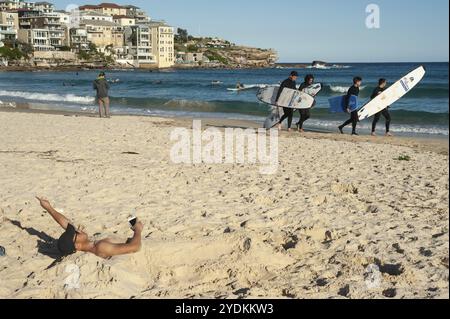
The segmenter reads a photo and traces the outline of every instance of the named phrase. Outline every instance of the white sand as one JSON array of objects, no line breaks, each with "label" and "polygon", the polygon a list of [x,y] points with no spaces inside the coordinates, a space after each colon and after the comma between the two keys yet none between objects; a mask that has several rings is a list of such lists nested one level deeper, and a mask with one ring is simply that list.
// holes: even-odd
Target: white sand
[{"label": "white sand", "polygon": [[[111,120],[38,114],[0,113],[0,245],[6,248],[7,256],[0,258],[0,298],[166,298],[170,297],[343,298],[338,291],[350,298],[383,298],[390,293],[397,298],[449,298],[448,224],[449,220],[448,156],[420,149],[387,144],[302,138],[295,134],[280,139],[280,168],[278,176],[261,176],[257,165],[198,165],[194,167],[171,164],[169,157],[170,146],[169,135],[174,124],[173,120],[132,117],[118,117]],[[85,225],[88,232],[98,238],[111,237],[124,240],[131,235],[125,220],[130,213],[136,213],[145,223],[143,250],[137,254],[105,261],[91,255],[79,253],[54,264],[55,245],[45,243],[46,235],[57,239],[62,231],[38,205],[34,195],[43,195],[76,223]],[[376,263],[383,273],[380,285],[369,290],[364,279],[365,268]],[[79,289],[64,289],[70,265],[76,265],[80,272]],[[401,155],[410,155],[411,162],[394,160]],[[324,243],[327,230],[332,233],[332,241]],[[137,152],[137,156],[122,153]]]}]

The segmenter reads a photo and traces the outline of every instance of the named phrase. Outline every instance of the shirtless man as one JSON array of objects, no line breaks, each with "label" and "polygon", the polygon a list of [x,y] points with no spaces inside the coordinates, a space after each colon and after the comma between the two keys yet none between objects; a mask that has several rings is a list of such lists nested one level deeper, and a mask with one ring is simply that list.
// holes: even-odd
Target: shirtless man
[{"label": "shirtless man", "polygon": [[80,227],[77,231],[75,228],[65,216],[58,212],[53,208],[48,200],[42,198],[36,197],[39,201],[41,205],[66,232],[59,238],[57,246],[62,256],[65,257],[76,253],[77,252],[84,252],[91,253],[101,258],[107,259],[114,256],[130,254],[138,252],[141,248],[141,236],[143,229],[143,224],[138,220],[133,228],[134,234],[133,238],[124,244],[118,244],[114,243],[109,239],[94,242],[90,241],[88,236]]}]

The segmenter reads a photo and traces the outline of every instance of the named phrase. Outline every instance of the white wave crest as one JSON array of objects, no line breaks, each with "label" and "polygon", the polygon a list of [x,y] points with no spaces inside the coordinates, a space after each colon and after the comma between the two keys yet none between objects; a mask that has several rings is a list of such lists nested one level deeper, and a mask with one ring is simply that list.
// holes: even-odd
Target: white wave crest
[{"label": "white wave crest", "polygon": [[[337,93],[344,93],[344,94],[348,92],[349,88],[350,87],[344,86],[336,86],[330,85],[330,90]],[[359,90],[364,90],[365,88],[365,86],[363,86],[359,88],[361,89]]]},{"label": "white wave crest", "polygon": [[68,102],[80,104],[91,104],[95,102],[95,98],[90,96],[78,96],[71,94],[67,94],[63,95],[48,93],[25,92],[19,91],[10,91],[0,90],[0,96],[9,97],[21,98],[21,99],[37,101],[63,102]]}]

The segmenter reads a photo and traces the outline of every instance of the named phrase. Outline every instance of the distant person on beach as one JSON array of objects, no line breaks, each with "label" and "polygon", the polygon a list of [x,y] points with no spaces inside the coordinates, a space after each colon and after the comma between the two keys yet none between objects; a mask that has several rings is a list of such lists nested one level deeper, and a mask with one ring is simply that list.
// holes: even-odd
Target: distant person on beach
[{"label": "distant person on beach", "polygon": [[95,89],[97,93],[96,97],[99,105],[99,112],[100,118],[110,118],[110,105],[109,92],[110,86],[107,80],[106,81],[106,76],[104,72],[101,72],[96,80],[94,81],[93,85],[94,91]]},{"label": "distant person on beach", "polygon": [[141,248],[141,236],[143,229],[143,224],[138,220],[133,228],[134,236],[130,240],[123,244],[119,244],[113,243],[110,239],[106,239],[98,241],[90,241],[88,235],[80,228],[76,229],[72,223],[63,215],[55,210],[51,205],[48,200],[37,197],[41,205],[65,231],[63,235],[58,239],[57,246],[59,251],[64,258],[77,252],[84,252],[91,253],[101,258],[107,259],[114,256],[130,254],[138,252]]},{"label": "distant person on beach", "polygon": [[[304,132],[303,126],[306,121],[311,118],[311,109],[301,109],[299,110],[300,116],[300,118],[298,123],[296,124],[299,132]],[[305,76],[304,82],[300,85],[299,90],[302,91],[307,88],[314,84],[314,80],[315,80],[314,76],[311,74],[309,74]]]},{"label": "distant person on beach", "polygon": [[343,129],[350,124],[352,124],[352,135],[358,136],[356,129],[359,120],[358,115],[358,110],[352,111],[350,107],[351,96],[356,96],[358,97],[360,92],[360,88],[362,84],[362,78],[360,77],[355,77],[353,80],[353,84],[348,91],[346,96],[345,103],[347,109],[347,113],[350,113],[351,115],[350,119],[344,123],[340,126],[339,125],[339,130],[341,134],[344,134]]},{"label": "distant person on beach", "polygon": [[[389,107],[375,115],[372,125],[372,136],[376,136],[376,127],[382,115],[385,118],[386,122],[385,121],[386,127],[386,136],[389,137],[393,136],[390,132],[391,116],[389,111]],[[387,83],[387,79],[380,79],[378,85],[378,86],[374,91],[371,97],[371,99],[375,99],[375,98],[386,90]]]},{"label": "distant person on beach", "polygon": [[[289,78],[283,81],[280,86],[275,102],[278,106],[278,101],[284,89],[287,88],[295,90],[297,89],[296,81],[298,78],[298,72],[294,71],[290,74]],[[278,129],[281,131],[284,120],[288,119],[288,129],[289,133],[291,131],[292,121],[293,121],[294,109],[290,108],[283,107],[284,114],[281,118],[278,124]]]}]

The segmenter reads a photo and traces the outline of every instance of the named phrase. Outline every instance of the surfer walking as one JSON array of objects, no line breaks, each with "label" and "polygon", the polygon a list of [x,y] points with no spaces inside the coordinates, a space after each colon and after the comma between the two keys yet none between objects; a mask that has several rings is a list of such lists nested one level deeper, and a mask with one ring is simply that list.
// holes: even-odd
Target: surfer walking
[{"label": "surfer walking", "polygon": [[[372,125],[372,136],[376,136],[376,127],[382,115],[385,119],[386,123],[386,136],[391,137],[392,135],[390,132],[391,116],[389,111],[389,107],[375,115]],[[386,79],[383,78],[379,80],[377,88],[374,90],[371,99],[375,99],[375,98],[386,90],[387,83]]]},{"label": "surfer walking", "polygon": [[345,104],[347,113],[350,113],[351,116],[349,120],[348,120],[340,126],[339,125],[339,130],[341,134],[345,134],[344,133],[343,129],[350,124],[352,124],[352,135],[358,135],[356,131],[358,120],[359,122],[358,114],[358,110],[356,110],[352,111],[350,105],[351,97],[354,96],[358,97],[360,92],[360,88],[362,84],[362,78],[360,77],[355,77],[353,80],[353,84],[348,91],[346,96],[345,99]]},{"label": "surfer walking", "polygon": [[[304,131],[303,126],[306,121],[311,118],[311,109],[301,109],[299,110],[300,116],[299,121],[296,125],[298,129],[298,131],[303,133]],[[315,80],[314,76],[312,74],[308,74],[305,78],[303,83],[300,86],[299,90],[302,91],[307,88],[314,84],[314,80]]]},{"label": "surfer walking", "polygon": [[[292,71],[288,79],[284,80],[281,84],[275,102],[278,106],[278,101],[284,89],[287,88],[295,90],[297,89],[296,81],[298,78],[298,72],[294,71]],[[290,108],[283,107],[284,114],[281,118],[278,124],[278,129],[281,131],[284,120],[288,119],[288,129],[289,133],[291,131],[292,121],[293,121],[294,109]]]},{"label": "surfer walking", "polygon": [[97,91],[96,97],[99,107],[99,112],[100,118],[110,118],[110,105],[109,92],[110,86],[107,80],[106,81],[106,76],[104,72],[101,72],[96,80],[94,81],[93,85],[93,89]]}]

